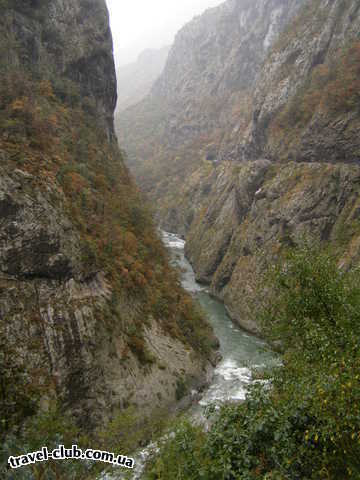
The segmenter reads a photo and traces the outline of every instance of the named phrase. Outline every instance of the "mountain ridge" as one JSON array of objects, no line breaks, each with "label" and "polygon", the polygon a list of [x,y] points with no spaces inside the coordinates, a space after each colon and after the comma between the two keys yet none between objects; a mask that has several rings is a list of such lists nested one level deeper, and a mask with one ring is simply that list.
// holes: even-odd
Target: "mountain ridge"
[{"label": "mountain ridge", "polygon": [[170,47],[166,46],[158,49],[147,49],[140,53],[136,61],[129,64],[123,65],[117,68],[118,100],[115,115],[115,122],[117,115],[120,115],[122,111],[139,102],[149,93],[154,83],[163,70]]}]

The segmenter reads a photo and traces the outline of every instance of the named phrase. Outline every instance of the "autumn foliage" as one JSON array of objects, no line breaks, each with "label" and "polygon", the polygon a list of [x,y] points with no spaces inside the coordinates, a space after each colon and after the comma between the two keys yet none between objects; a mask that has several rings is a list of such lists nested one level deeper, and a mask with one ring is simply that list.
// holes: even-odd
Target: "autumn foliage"
[{"label": "autumn foliage", "polygon": [[300,129],[306,125],[315,115],[320,113],[333,116],[340,114],[344,114],[358,109],[360,98],[360,41],[355,41],[346,47],[338,51],[329,62],[320,64],[315,67],[312,72],[307,83],[297,94],[278,114],[271,128],[277,134],[281,131],[287,133],[289,129],[297,128]]},{"label": "autumn foliage", "polygon": [[[155,320],[166,334],[173,335],[205,356],[209,354],[211,333],[201,314],[181,288],[178,273],[169,265],[167,253],[153,225],[151,213],[126,169],[115,138],[111,139],[98,125],[96,115],[92,115],[87,108],[91,101],[76,94],[76,87],[70,90],[74,93],[69,96],[69,83],[48,79],[40,81],[30,73],[16,68],[1,71],[0,94],[0,154],[5,168],[11,170],[19,169],[32,175],[32,188],[40,192],[57,192],[53,200],[69,219],[80,240],[82,267],[87,276],[103,272],[111,291],[111,296],[106,307],[96,311],[100,321],[105,322],[109,331],[121,329],[129,352],[136,355],[141,365],[150,365],[154,360],[147,350],[142,328]],[[29,391],[18,381],[14,395],[19,399],[28,399]],[[12,413],[9,428],[21,421],[25,407]],[[0,415],[3,407],[8,412],[8,405],[0,392]],[[33,410],[36,406],[31,405],[29,409]]]}]

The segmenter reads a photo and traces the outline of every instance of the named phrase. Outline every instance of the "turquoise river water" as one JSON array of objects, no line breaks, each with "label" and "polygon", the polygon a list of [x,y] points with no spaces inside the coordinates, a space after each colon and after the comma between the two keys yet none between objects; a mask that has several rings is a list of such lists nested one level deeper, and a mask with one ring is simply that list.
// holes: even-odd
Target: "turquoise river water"
[{"label": "turquoise river water", "polygon": [[186,259],[184,252],[185,242],[173,233],[162,232],[163,241],[170,251],[173,263],[181,268],[182,274],[182,286],[198,299],[220,343],[220,352],[222,356],[222,360],[215,369],[214,376],[211,384],[204,394],[199,402],[199,406],[205,406],[211,403],[241,400],[245,399],[247,386],[252,382],[252,369],[260,369],[272,365],[276,362],[276,358],[261,339],[249,334],[234,324],[228,315],[223,304],[209,295],[207,289],[196,282],[192,267]]}]

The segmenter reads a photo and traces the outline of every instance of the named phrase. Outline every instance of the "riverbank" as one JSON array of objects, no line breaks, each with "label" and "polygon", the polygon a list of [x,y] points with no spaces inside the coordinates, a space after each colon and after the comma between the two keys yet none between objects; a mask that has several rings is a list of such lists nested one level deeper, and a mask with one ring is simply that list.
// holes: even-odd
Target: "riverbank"
[{"label": "riverbank", "polygon": [[[196,282],[195,274],[190,264],[185,257],[185,241],[175,234],[160,231],[165,246],[169,249],[172,264],[181,271],[181,281],[183,288],[189,292],[200,305],[213,329],[215,334],[219,341],[219,355],[214,364],[212,379],[208,378],[208,384],[191,389],[174,407],[170,415],[188,411],[189,417],[198,422],[204,422],[204,410],[211,405],[234,404],[245,400],[248,386],[258,381],[253,375],[253,370],[263,370],[278,363],[278,359],[263,340],[243,330],[234,323],[229,316],[224,305],[210,294],[207,287]],[[132,480],[141,479],[147,460],[157,449],[157,444],[151,444],[136,454],[136,467]],[[100,480],[115,480],[124,478],[122,472],[116,472],[116,474],[108,475]]]}]

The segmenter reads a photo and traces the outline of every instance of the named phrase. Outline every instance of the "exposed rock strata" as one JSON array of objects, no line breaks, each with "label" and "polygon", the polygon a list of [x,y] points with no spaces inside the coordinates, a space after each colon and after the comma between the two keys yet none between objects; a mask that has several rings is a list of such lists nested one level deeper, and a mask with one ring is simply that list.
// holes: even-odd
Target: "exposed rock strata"
[{"label": "exposed rock strata", "polygon": [[218,178],[205,202],[203,214],[195,219],[188,234],[186,252],[197,273],[198,279],[210,283],[212,293],[224,301],[232,317],[248,330],[258,331],[251,314],[253,306],[250,302],[260,277],[262,262],[268,254],[276,256],[285,246],[292,246],[311,238],[314,243],[329,243],[336,247],[343,265],[356,265],[360,257],[360,226],[359,219],[360,167],[343,164],[298,163],[292,162],[278,168],[268,161],[255,161],[235,166],[231,163],[217,167]]},{"label": "exposed rock strata", "polygon": [[[307,3],[306,7],[274,45],[262,68],[253,93],[254,99],[253,117],[246,132],[241,139],[236,155],[245,158],[256,158],[260,152],[275,161],[281,158],[303,161],[338,162],[358,162],[360,149],[358,112],[356,106],[346,105],[346,96],[351,92],[341,91],[341,82],[345,90],[356,88],[346,76],[349,65],[341,64],[341,57],[347,54],[347,49],[360,39],[360,11],[358,2],[350,0],[340,1],[315,0]],[[312,111],[295,137],[289,142],[278,132],[273,132],[272,127],[279,111],[292,102],[297,102],[299,109],[304,101],[303,93],[314,94],[309,85],[312,79],[319,79],[316,86],[320,89],[328,87],[325,80],[327,68],[334,75],[337,68],[342,69],[340,84],[334,84],[333,88],[340,97],[337,109],[331,103],[332,99],[327,96],[325,105],[318,105],[315,97],[311,105]],[[344,104],[340,105],[342,95]]]},{"label": "exposed rock strata", "polygon": [[[38,0],[5,4],[0,26],[4,58],[3,79],[22,72],[25,78],[36,78],[34,89],[6,104],[7,98],[14,93],[4,90],[1,107],[2,130],[0,140],[1,171],[0,178],[0,330],[9,348],[17,352],[17,361],[28,369],[29,381],[42,386],[43,402],[55,395],[88,428],[101,424],[119,409],[135,404],[144,411],[173,404],[176,399],[177,382],[181,379],[189,388],[206,382],[211,371],[208,354],[201,353],[179,333],[176,340],[168,330],[176,327],[173,314],[168,314],[166,300],[173,309],[184,295],[174,274],[170,270],[154,230],[150,228],[143,239],[139,224],[148,225],[147,213],[126,197],[123,206],[105,205],[102,200],[116,188],[126,188],[138,203],[137,190],[130,179],[114,144],[113,112],[116,101],[116,83],[107,10],[104,0]],[[107,210],[116,209],[117,217],[112,229],[124,243],[124,254],[129,264],[144,268],[134,258],[141,242],[147,243],[141,253],[143,259],[151,245],[154,249],[152,267],[161,273],[145,272],[155,282],[156,276],[167,275],[174,281],[173,298],[165,300],[159,286],[148,285],[144,275],[115,263],[113,275],[105,263],[101,239],[91,223],[92,217],[101,214],[104,230]],[[150,299],[158,298],[163,314],[150,314],[145,295]],[[120,223],[132,208],[131,222],[136,223],[137,237]],[[95,142],[100,137],[108,151],[116,153],[103,160]],[[142,297],[125,285],[134,278],[144,286],[137,290],[146,292]],[[86,125],[67,125],[73,111],[87,121]],[[104,173],[95,175],[86,161],[92,155],[96,168],[104,165]],[[93,143],[81,136],[88,125],[93,125]],[[131,335],[138,335],[140,339],[132,350],[129,346]],[[147,361],[140,361],[136,348],[146,350]],[[46,115],[46,126],[31,123]],[[109,179],[105,177],[105,168],[116,174]],[[192,304],[188,298],[187,311],[191,315]],[[83,196],[79,205],[74,202],[78,194]],[[44,89],[43,96],[36,97],[38,89]],[[60,182],[68,173],[68,184]],[[54,132],[50,143],[47,132]],[[206,327],[207,334],[211,342],[211,331]],[[187,333],[192,339],[193,332],[190,327]],[[98,256],[89,247],[90,240]],[[113,262],[119,261],[114,252]]]},{"label": "exposed rock strata", "polygon": [[[229,1],[194,20],[178,34],[163,74],[146,100],[126,113],[119,128],[129,153],[129,161],[143,187],[158,203],[158,218],[164,228],[184,235],[187,240],[186,252],[200,280],[210,284],[213,293],[224,300],[232,316],[249,330],[258,329],[250,318],[247,300],[260,277],[262,254],[270,256],[309,237],[324,245],[330,242],[344,265],[351,265],[359,260],[359,226],[357,212],[360,146],[358,101],[360,62],[360,7],[355,0],[307,0],[294,2],[260,1],[254,2]],[[145,143],[139,137],[148,131]]]}]

